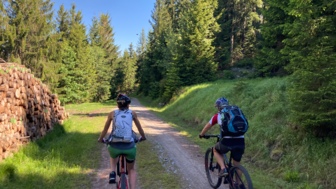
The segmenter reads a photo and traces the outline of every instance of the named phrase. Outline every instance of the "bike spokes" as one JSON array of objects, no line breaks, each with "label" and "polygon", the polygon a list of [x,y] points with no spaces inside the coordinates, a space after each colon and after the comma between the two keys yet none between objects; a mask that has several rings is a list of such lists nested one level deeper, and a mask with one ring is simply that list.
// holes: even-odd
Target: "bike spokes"
[{"label": "bike spokes", "polygon": [[230,189],[253,189],[253,187],[251,179],[247,171],[244,167],[240,166],[236,167],[233,167],[230,171],[230,176],[229,174],[230,180]]},{"label": "bike spokes", "polygon": [[220,168],[218,164],[213,156],[212,148],[209,148],[206,153],[205,158],[205,169],[207,178],[209,183],[213,188],[217,188],[220,186],[222,179],[222,177],[218,177],[218,174],[220,170]]}]

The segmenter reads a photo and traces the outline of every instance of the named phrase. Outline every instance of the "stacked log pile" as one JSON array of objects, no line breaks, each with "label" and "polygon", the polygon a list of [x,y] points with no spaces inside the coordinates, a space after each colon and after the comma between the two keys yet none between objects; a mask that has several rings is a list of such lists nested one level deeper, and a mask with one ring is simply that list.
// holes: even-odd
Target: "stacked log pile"
[{"label": "stacked log pile", "polygon": [[46,135],[47,132],[52,129],[55,124],[61,124],[68,116],[65,110],[61,105],[56,95],[51,93],[47,86],[42,83],[39,79],[35,78],[33,74],[30,73],[30,70],[19,64],[13,63],[0,63],[0,161],[6,158],[18,150],[21,145]]}]

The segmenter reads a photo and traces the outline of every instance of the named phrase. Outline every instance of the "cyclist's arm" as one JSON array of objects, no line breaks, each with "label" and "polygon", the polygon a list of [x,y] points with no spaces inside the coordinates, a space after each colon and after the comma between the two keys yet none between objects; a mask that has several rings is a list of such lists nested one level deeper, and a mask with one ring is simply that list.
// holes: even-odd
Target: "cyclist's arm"
[{"label": "cyclist's arm", "polygon": [[204,127],[200,134],[198,135],[202,136],[209,130],[210,130],[212,126],[218,123],[218,113],[214,115],[210,120]]},{"label": "cyclist's arm", "polygon": [[133,120],[142,138],[142,139],[146,139],[145,134],[143,130],[140,122],[138,118],[136,113],[133,111],[132,112],[133,116]]},{"label": "cyclist's arm", "polygon": [[201,136],[205,135],[205,133],[209,130],[210,130],[213,125],[212,125],[208,122],[204,127],[201,132],[200,135]]},{"label": "cyclist's arm", "polygon": [[109,114],[105,123],[104,129],[103,130],[98,140],[98,142],[102,142],[104,137],[105,137],[106,134],[110,126],[113,119],[114,113],[114,111],[113,111],[110,113]]}]

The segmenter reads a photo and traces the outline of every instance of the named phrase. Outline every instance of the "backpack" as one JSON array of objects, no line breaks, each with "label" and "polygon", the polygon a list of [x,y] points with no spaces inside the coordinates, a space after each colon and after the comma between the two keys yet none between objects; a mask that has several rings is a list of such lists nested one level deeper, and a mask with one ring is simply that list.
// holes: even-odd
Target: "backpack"
[{"label": "backpack", "polygon": [[[132,124],[133,118],[132,111],[128,110],[127,111],[123,111],[119,110],[120,111],[114,111],[114,115],[112,127],[112,130],[110,135],[108,141],[112,143],[120,142],[125,143],[130,143],[134,141],[134,134],[132,128]],[[131,119],[129,120],[122,120],[124,119]]]},{"label": "backpack", "polygon": [[221,130],[222,131],[224,136],[238,136],[243,135],[247,132],[249,125],[248,127],[248,122],[245,116],[240,108],[236,106],[225,106],[220,112],[221,117],[222,121]]}]

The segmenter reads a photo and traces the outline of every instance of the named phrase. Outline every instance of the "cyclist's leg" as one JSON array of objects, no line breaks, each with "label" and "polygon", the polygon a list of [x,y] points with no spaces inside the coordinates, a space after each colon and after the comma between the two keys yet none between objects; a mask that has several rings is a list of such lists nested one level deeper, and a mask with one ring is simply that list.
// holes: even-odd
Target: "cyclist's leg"
[{"label": "cyclist's leg", "polygon": [[108,149],[110,155],[111,171],[111,172],[109,176],[109,183],[111,183],[112,184],[117,182],[116,177],[117,173],[116,175],[116,166],[119,160],[119,155],[120,155],[122,151],[120,149],[113,147],[112,148],[109,144]]},{"label": "cyclist's leg", "polygon": [[235,148],[231,150],[233,162],[233,165],[236,166],[240,165],[240,162],[242,158],[242,156],[244,152],[244,148],[242,147],[238,148]]},{"label": "cyclist's leg", "polygon": [[129,180],[130,185],[130,189],[135,189],[136,187],[136,181],[137,177],[135,168],[134,168],[136,153],[136,147],[129,149],[124,151],[127,163],[127,168]]},{"label": "cyclist's leg", "polygon": [[[240,165],[240,162],[242,158],[242,156],[244,152],[244,146],[238,146],[234,147],[231,151],[231,152],[233,163],[234,166],[237,167]],[[242,174],[242,173],[240,169],[239,168],[237,172],[239,176],[240,178]],[[238,181],[237,185],[241,184],[239,180],[236,181]]]},{"label": "cyclist's leg", "polygon": [[226,168],[224,163],[223,154],[227,153],[230,150],[227,147],[220,142],[216,143],[214,150],[213,149],[214,155],[217,161],[221,168],[221,172],[218,174],[224,176],[225,171],[224,169]]},{"label": "cyclist's leg", "polygon": [[122,150],[118,149],[119,148],[111,147],[109,144],[108,149],[110,155],[111,169],[113,171],[117,170],[116,169],[116,166],[119,159],[119,155],[122,154]]}]

